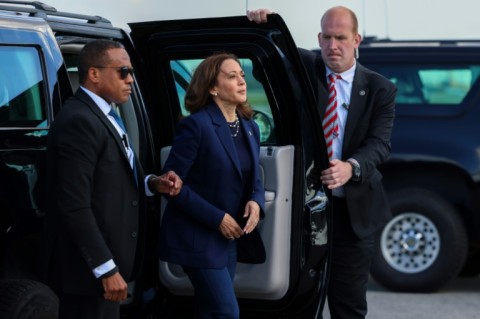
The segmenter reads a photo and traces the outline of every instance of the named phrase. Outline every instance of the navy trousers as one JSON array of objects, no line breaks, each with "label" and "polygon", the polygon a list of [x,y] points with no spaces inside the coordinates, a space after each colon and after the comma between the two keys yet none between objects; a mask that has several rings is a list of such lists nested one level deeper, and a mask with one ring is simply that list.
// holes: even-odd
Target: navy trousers
[{"label": "navy trousers", "polygon": [[233,285],[234,275],[235,275],[237,259],[236,254],[236,245],[235,241],[231,241],[229,248],[229,260],[227,266],[221,269],[211,269],[187,267],[183,267],[184,272],[187,274],[195,289],[195,319],[239,319],[239,309]]}]

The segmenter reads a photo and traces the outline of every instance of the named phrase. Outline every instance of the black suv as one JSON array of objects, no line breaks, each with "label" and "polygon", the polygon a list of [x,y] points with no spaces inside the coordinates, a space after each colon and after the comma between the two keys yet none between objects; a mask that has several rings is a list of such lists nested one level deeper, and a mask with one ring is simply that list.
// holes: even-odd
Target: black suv
[{"label": "black suv", "polygon": [[366,39],[359,48],[359,62],[384,75],[397,85],[396,114],[392,138],[392,157],[381,169],[394,216],[380,235],[378,254],[371,273],[376,280],[390,289],[400,291],[425,292],[437,290],[459,274],[476,275],[480,272],[480,56],[480,41],[385,41]]},{"label": "black suv", "polygon": [[[255,112],[255,118],[261,129],[261,169],[266,192],[266,217],[259,229],[267,250],[267,262],[257,265],[239,264],[235,284],[243,318],[314,318],[321,315],[325,299],[329,246],[327,233],[330,208],[327,195],[320,186],[307,184],[307,177],[314,163],[322,168],[328,165],[323,134],[306,73],[290,34],[280,16],[272,16],[267,24],[259,25],[241,17],[137,23],[130,24],[132,32],[128,34],[101,17],[64,13],[40,2],[0,1],[0,318],[56,318],[57,298],[50,289],[39,281],[42,262],[42,223],[46,212],[45,151],[49,128],[62,104],[78,86],[76,62],[79,52],[86,42],[98,38],[108,38],[122,42],[129,53],[135,70],[135,79],[130,100],[119,107],[138,157],[147,172],[159,173],[173,138],[176,124],[186,113],[183,104],[183,98],[193,70],[203,58],[216,51],[227,50],[240,57],[247,76],[248,95]],[[192,286],[179,267],[158,261],[155,250],[164,199],[156,198],[149,202],[148,255],[138,280],[129,284],[130,297],[121,309],[132,318],[150,317],[175,318],[191,317]]]}]

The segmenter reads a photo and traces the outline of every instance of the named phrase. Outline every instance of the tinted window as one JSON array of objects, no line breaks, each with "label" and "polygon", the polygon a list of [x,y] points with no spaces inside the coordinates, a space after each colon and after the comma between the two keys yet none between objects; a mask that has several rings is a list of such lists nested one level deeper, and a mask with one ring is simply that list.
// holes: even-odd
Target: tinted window
[{"label": "tinted window", "polygon": [[43,79],[40,61],[36,48],[8,46],[0,46],[0,127],[37,127],[46,121],[45,102],[43,95]]},{"label": "tinted window", "polygon": [[398,90],[396,100],[397,104],[417,104],[456,105],[461,104],[478,78],[480,73],[480,65],[463,65],[459,66],[451,65],[407,65],[399,63],[395,65],[369,65],[370,68],[384,75],[397,85]]},{"label": "tinted window", "polygon": [[[260,131],[260,137],[262,145],[275,143],[274,125],[272,113],[263,85],[254,77],[252,61],[249,59],[240,59],[244,73],[245,71],[245,78],[247,85],[247,94],[249,103],[254,111],[254,121],[258,124]],[[169,62],[172,69],[173,74],[181,111],[183,116],[188,116],[189,112],[185,109],[184,100],[187,86],[191,80],[192,74],[203,59],[187,59],[183,60],[173,60]]]}]

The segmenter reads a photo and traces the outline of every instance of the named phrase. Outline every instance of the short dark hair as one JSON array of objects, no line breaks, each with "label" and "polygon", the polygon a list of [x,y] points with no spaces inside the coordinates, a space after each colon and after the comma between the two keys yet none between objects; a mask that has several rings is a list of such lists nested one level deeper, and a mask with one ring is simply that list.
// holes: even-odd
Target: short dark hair
[{"label": "short dark hair", "polygon": [[124,46],[120,43],[116,41],[109,40],[103,39],[98,39],[89,42],[83,47],[79,55],[78,62],[78,69],[79,83],[84,84],[87,78],[89,68],[93,66],[97,66],[106,65],[110,62],[107,54],[105,53],[109,50],[114,49],[124,49]]}]

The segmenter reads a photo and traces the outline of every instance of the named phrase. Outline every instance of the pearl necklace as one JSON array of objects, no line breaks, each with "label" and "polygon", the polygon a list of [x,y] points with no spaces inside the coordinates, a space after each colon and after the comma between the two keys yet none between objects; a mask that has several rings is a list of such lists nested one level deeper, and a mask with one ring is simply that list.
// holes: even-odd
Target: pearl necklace
[{"label": "pearl necklace", "polygon": [[[228,125],[231,129],[231,135],[232,137],[236,137],[238,135],[239,131],[240,123],[237,115],[236,118],[234,122],[227,122]],[[232,132],[232,130],[235,130],[235,132]]]}]

